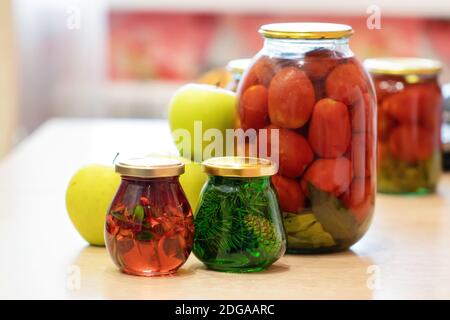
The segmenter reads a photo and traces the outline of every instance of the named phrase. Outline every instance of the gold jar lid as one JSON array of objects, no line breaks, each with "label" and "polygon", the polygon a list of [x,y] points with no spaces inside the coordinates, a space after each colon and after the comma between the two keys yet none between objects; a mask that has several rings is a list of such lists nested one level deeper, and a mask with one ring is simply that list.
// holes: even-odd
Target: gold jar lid
[{"label": "gold jar lid", "polygon": [[387,57],[383,58],[365,59],[364,64],[365,68],[372,74],[383,75],[397,75],[401,76],[416,75],[436,75],[441,71],[442,65],[439,61],[430,59],[410,57]]},{"label": "gold jar lid", "polygon": [[115,171],[123,176],[133,177],[140,178],[150,178],[167,177],[178,176],[184,173],[185,169],[185,164],[176,159],[163,157],[144,157],[140,158],[133,158],[118,162],[115,166]]},{"label": "gold jar lid", "polygon": [[304,23],[277,23],[262,25],[259,30],[260,34],[267,38],[288,39],[337,39],[350,37],[353,33],[352,27],[344,24],[310,22],[306,22]]},{"label": "gold jar lid", "polygon": [[277,167],[274,162],[267,159],[251,157],[217,157],[206,160],[202,164],[202,168],[205,173],[217,176],[234,177],[256,177],[271,176],[277,173]]},{"label": "gold jar lid", "polygon": [[245,59],[235,59],[230,61],[227,65],[227,70],[233,74],[237,74],[242,75],[243,73],[251,63],[251,59],[247,59],[243,58]]}]

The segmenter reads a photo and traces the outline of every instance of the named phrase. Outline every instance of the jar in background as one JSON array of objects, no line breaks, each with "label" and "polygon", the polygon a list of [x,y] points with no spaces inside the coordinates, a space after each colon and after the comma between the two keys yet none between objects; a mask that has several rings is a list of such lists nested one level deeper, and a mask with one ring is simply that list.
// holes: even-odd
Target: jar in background
[{"label": "jar in background", "polygon": [[[238,101],[239,127],[245,130],[256,129],[279,130],[279,172],[272,179],[283,214],[287,237],[288,253],[301,253],[329,252],[347,249],[361,238],[369,227],[374,207],[375,183],[375,122],[376,102],[371,79],[351,51],[348,41],[353,32],[350,26],[326,23],[280,23],[261,26],[259,31],[264,38],[264,47],[254,58],[252,63],[244,74],[238,89]],[[256,142],[246,141],[249,146]],[[247,145],[240,149],[248,150]]]},{"label": "jar in background", "polygon": [[229,90],[236,92],[240,81],[244,72],[249,65],[251,61],[251,59],[234,59],[236,60],[231,60],[227,65],[226,67],[227,71],[231,73],[232,78],[230,82],[228,83],[226,88]]},{"label": "jar in background", "polygon": [[275,194],[271,186],[270,177],[276,173],[276,167],[271,161],[263,159],[240,157],[225,157],[221,158],[212,158],[203,162],[204,171],[208,174],[208,179],[202,191],[198,208],[195,218],[195,235],[193,251],[197,258],[201,261],[210,269],[219,271],[242,272],[253,272],[265,269],[281,257],[285,251],[286,241],[282,221]]},{"label": "jar in background", "polygon": [[184,164],[177,160],[159,157],[157,158],[135,158],[116,164],[116,171],[121,174],[122,182],[106,216],[105,233],[106,246],[114,262],[123,272],[135,275],[150,276],[166,275],[174,273],[187,259],[192,249],[194,228],[192,212],[186,197],[179,182],[179,177],[184,171]]},{"label": "jar in background", "polygon": [[416,58],[380,58],[365,60],[366,69],[372,74],[377,94],[378,107],[378,191],[388,193],[409,193],[424,194],[434,192],[436,188],[441,171],[441,129],[442,95],[437,78],[442,66],[438,61]]}]

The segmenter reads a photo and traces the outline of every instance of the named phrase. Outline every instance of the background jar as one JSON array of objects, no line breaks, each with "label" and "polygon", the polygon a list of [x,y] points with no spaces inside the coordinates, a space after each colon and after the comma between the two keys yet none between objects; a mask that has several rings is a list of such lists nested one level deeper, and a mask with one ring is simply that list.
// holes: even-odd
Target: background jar
[{"label": "background jar", "polygon": [[366,60],[364,64],[373,77],[377,94],[378,104],[378,191],[388,193],[413,193],[420,194],[434,192],[436,188],[441,172],[441,134],[442,94],[437,78],[442,66],[438,61],[415,58],[380,58]]},{"label": "background jar", "polygon": [[234,59],[229,62],[226,67],[227,71],[230,72],[232,80],[228,83],[226,88],[229,90],[236,92],[240,81],[244,72],[249,65],[251,61],[251,59]]},{"label": "background jar", "polygon": [[276,166],[268,160],[262,159],[239,157],[225,157],[223,158],[212,158],[203,163],[204,170],[208,175],[208,179],[202,191],[198,208],[195,218],[195,224],[196,230],[193,251],[197,258],[201,261],[210,269],[220,271],[243,272],[253,272],[263,270],[280,258],[285,253],[286,243],[282,221],[275,194],[270,183],[270,176],[276,172]]},{"label": "background jar", "polygon": [[[369,226],[374,206],[375,182],[375,118],[376,104],[373,86],[369,77],[350,49],[348,41],[353,32],[350,26],[325,23],[282,23],[262,26],[259,31],[264,38],[264,46],[245,73],[238,89],[238,102],[239,126],[244,129],[256,129],[279,130],[279,172],[272,179],[284,217],[289,252],[326,252],[346,249],[356,242],[366,231]],[[250,146],[256,141],[248,141],[243,150],[256,150]],[[270,140],[266,149],[270,149]]]},{"label": "background jar", "polygon": [[177,160],[166,158],[135,158],[116,164],[116,171],[121,174],[122,181],[113,200],[106,218],[105,229],[105,240],[108,251],[113,261],[123,272],[135,275],[154,276],[172,274],[187,260],[192,248],[194,227],[192,212],[186,197],[179,182],[178,176],[184,173],[184,164]]}]

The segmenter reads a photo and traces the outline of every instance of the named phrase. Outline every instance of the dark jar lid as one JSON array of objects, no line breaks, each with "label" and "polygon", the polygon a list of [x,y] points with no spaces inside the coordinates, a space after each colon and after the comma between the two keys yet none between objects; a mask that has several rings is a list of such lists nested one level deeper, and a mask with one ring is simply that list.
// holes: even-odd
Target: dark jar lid
[{"label": "dark jar lid", "polygon": [[184,173],[185,169],[185,164],[176,159],[165,157],[143,157],[141,158],[132,158],[119,161],[115,166],[116,172],[123,176],[141,178],[152,178],[169,177],[178,176]]},{"label": "dark jar lid", "polygon": [[202,164],[203,171],[208,174],[216,176],[233,177],[258,177],[271,176],[277,173],[278,168],[275,163],[267,159],[251,157],[217,157],[206,160]]}]

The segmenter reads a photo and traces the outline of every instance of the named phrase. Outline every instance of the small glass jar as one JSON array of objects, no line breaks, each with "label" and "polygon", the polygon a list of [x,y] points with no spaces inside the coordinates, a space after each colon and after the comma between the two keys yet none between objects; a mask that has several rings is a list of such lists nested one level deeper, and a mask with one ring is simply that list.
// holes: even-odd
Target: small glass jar
[{"label": "small glass jar", "polygon": [[193,240],[194,229],[192,212],[186,197],[179,182],[179,177],[184,171],[184,164],[174,159],[157,157],[159,158],[135,158],[116,164],[116,172],[121,174],[122,180],[116,195],[113,200],[106,218],[105,229],[105,240],[107,249],[115,264],[125,273],[144,276],[155,276],[172,274],[185,263],[191,251]]},{"label": "small glass jar", "polygon": [[401,194],[427,194],[435,191],[441,171],[441,135],[442,95],[437,78],[442,66],[438,61],[416,58],[380,58],[365,60],[365,66],[372,75],[377,93],[378,105],[378,192]]},{"label": "small glass jar", "polygon": [[[271,150],[273,144],[270,139],[257,141],[259,156],[271,155],[271,159],[279,163],[279,172],[272,179],[284,217],[289,253],[313,253],[345,250],[358,241],[365,233],[369,227],[374,207],[375,187],[376,105],[374,89],[370,78],[353,54],[349,46],[349,38],[354,31],[347,25],[324,23],[280,23],[261,26],[259,31],[264,38],[264,47],[254,58],[252,63],[244,74],[238,89],[238,101],[239,127],[245,130],[256,129],[261,137],[262,130],[266,130],[266,137],[271,136],[272,130],[278,130],[278,150]],[[268,141],[266,151],[261,151],[261,141]],[[237,146],[241,150],[248,150],[246,146]],[[248,146],[254,145],[254,141],[247,141]]]},{"label": "small glass jar", "polygon": [[249,65],[250,65],[251,59],[234,59],[229,62],[226,67],[227,71],[231,73],[232,79],[227,85],[226,89],[236,92],[240,81],[244,72]]},{"label": "small glass jar", "polygon": [[212,270],[232,272],[252,272],[264,270],[284,254],[286,243],[284,230],[276,196],[271,186],[270,177],[276,173],[276,167],[271,161],[263,159],[240,157],[224,157],[220,158],[212,158],[203,162],[204,171],[208,174],[208,179],[203,189],[195,219],[196,230],[193,251],[197,258]]}]

